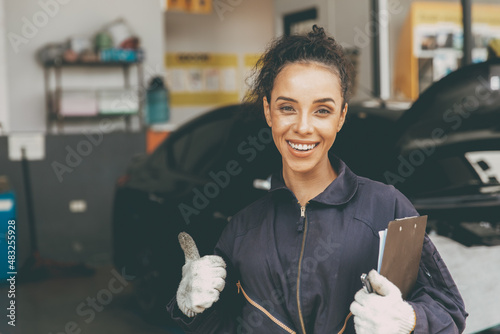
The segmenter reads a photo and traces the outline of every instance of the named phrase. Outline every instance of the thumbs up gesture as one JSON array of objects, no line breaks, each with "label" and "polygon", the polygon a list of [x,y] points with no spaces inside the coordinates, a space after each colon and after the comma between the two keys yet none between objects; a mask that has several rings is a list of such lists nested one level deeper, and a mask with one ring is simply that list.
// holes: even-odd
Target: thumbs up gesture
[{"label": "thumbs up gesture", "polygon": [[208,255],[201,258],[195,243],[191,236],[185,232],[181,232],[178,237],[180,244],[185,256],[185,264],[182,269],[182,278],[176,296],[179,309],[188,317],[193,317],[197,314],[201,313],[219,299],[220,292],[224,289],[226,274],[226,265],[224,261],[220,256],[212,255]]}]

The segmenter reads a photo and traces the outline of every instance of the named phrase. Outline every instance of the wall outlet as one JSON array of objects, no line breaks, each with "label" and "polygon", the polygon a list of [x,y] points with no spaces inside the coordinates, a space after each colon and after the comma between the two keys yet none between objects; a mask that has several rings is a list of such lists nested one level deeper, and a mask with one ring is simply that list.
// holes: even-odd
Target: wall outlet
[{"label": "wall outlet", "polygon": [[87,209],[87,202],[84,200],[73,200],[69,202],[69,208],[70,212],[75,213],[81,213],[86,211]]}]

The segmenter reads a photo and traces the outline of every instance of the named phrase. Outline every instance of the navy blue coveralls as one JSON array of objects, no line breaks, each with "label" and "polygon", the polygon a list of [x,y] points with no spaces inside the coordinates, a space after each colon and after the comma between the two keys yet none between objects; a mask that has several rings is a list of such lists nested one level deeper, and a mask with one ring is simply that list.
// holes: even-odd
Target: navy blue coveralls
[{"label": "navy blue coveralls", "polygon": [[[187,333],[219,334],[248,333],[262,334],[289,333],[313,333],[338,333],[342,331],[356,292],[361,288],[360,275],[377,267],[379,242],[378,232],[386,228],[388,223],[394,219],[418,215],[410,201],[393,187],[355,175],[339,158],[332,158],[332,165],[339,176],[320,194],[301,207],[293,193],[285,185],[281,173],[273,175],[270,192],[235,215],[222,233],[214,252],[226,261],[228,274],[225,287],[217,303],[192,319],[186,317],[179,311],[174,298],[168,306],[169,313]],[[425,236],[417,283],[407,299],[415,311],[417,320],[414,333],[462,333],[467,315],[462,298],[447,268],[430,239]],[[347,323],[344,333],[354,333],[352,318]]]}]

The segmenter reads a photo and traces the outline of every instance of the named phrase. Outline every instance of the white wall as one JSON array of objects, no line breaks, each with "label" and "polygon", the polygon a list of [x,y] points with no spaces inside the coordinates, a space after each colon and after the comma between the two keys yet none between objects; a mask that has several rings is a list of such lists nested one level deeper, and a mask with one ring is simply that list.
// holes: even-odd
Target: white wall
[{"label": "white wall", "polygon": [[330,20],[333,16],[333,10],[335,6],[335,1],[321,0],[274,0],[275,20],[275,28],[276,36],[280,36],[284,33],[283,18],[284,15],[295,13],[315,7],[317,9],[318,19],[318,25],[321,26],[331,33],[334,34],[335,25],[334,20]]},{"label": "white wall", "polygon": [[341,43],[344,47],[357,47],[360,51],[360,56],[357,83],[357,91],[356,95],[352,97],[352,101],[368,99],[371,95],[372,89],[372,42],[370,37],[364,32],[369,29],[370,9],[370,1],[366,0],[359,1],[345,0],[334,0],[333,17],[330,18],[330,23],[334,27],[330,29],[337,41]]},{"label": "white wall", "polygon": [[8,131],[9,127],[8,116],[8,98],[7,94],[8,88],[7,84],[6,61],[5,39],[6,33],[5,9],[4,0],[0,0],[0,135],[4,132]]},{"label": "white wall", "polygon": [[[9,39],[6,40],[9,94],[9,116],[11,132],[26,131],[45,131],[45,105],[43,71],[35,57],[36,51],[48,43],[63,42],[72,36],[93,36],[96,31],[119,17],[126,19],[132,29],[141,39],[142,46],[146,52],[145,75],[164,71],[163,58],[163,14],[159,0],[42,0],[38,1],[22,0],[5,0],[7,33],[12,33],[26,37],[25,44],[20,44],[17,49],[11,45]],[[63,73],[63,87],[101,87],[123,85],[123,74],[116,70],[94,70],[89,75],[83,70],[71,69]],[[35,23],[36,18],[40,19],[36,33],[27,34],[23,27],[27,25],[26,20]],[[47,22],[43,22],[43,15],[45,11],[49,13]],[[49,10],[44,10],[43,5],[47,6],[52,3]]]},{"label": "white wall", "polygon": [[[165,52],[200,52],[231,53],[239,55],[240,61],[245,53],[261,53],[274,35],[274,25],[273,4],[272,0],[242,0],[239,5],[230,6],[232,10],[222,12],[215,9],[211,15],[199,15],[176,12],[166,12],[165,17]],[[180,124],[193,117],[210,109],[210,105],[205,107],[179,107],[171,109],[171,123]],[[231,2],[220,0],[229,5]],[[244,66],[241,62],[240,67]]]},{"label": "white wall", "polygon": [[353,97],[353,101],[367,99],[372,88],[371,77],[371,39],[357,39],[359,29],[364,30],[369,17],[369,0],[363,0],[362,1],[342,0],[274,0],[275,10],[275,15],[276,35],[281,35],[283,32],[283,17],[284,15],[308,9],[312,7],[316,7],[318,11],[318,24],[324,28],[340,43],[346,47],[351,47],[355,46],[359,48],[361,52],[361,58],[359,72],[358,89],[358,93]]}]

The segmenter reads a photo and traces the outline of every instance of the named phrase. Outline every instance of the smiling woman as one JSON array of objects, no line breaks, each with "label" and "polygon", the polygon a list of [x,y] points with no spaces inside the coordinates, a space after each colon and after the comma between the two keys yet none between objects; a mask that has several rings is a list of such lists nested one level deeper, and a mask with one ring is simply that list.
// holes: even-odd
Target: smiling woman
[{"label": "smiling woman", "polygon": [[[276,78],[268,103],[267,96],[263,98],[265,116],[268,124],[272,130],[274,140],[278,149],[281,154],[283,163],[283,175],[285,182],[303,205],[314,195],[324,190],[336,177],[336,172],[333,168],[328,158],[328,152],[335,140],[337,134],[343,126],[347,110],[347,103],[342,103],[343,99],[339,77],[326,67],[316,63],[292,63],[284,67]],[[307,183],[308,187],[303,186]]]},{"label": "smiling woman", "polygon": [[[186,258],[177,295],[168,306],[171,316],[189,333],[322,333],[390,334],[395,333],[455,333],[464,331],[466,314],[462,299],[451,276],[430,239],[425,236],[417,282],[405,301],[397,287],[377,272],[379,242],[378,231],[384,230],[391,220],[419,215],[407,198],[393,187],[355,175],[341,159],[327,155],[345,121],[350,91],[350,66],[340,46],[320,28],[314,26],[310,34],[286,36],[276,40],[258,62],[253,87],[246,100],[262,110],[282,159],[282,169],[272,176],[270,192],[235,215],[222,233],[213,255],[200,257],[193,240],[186,234],[179,236]],[[368,293],[361,289],[360,275],[367,272],[375,293]]]}]

